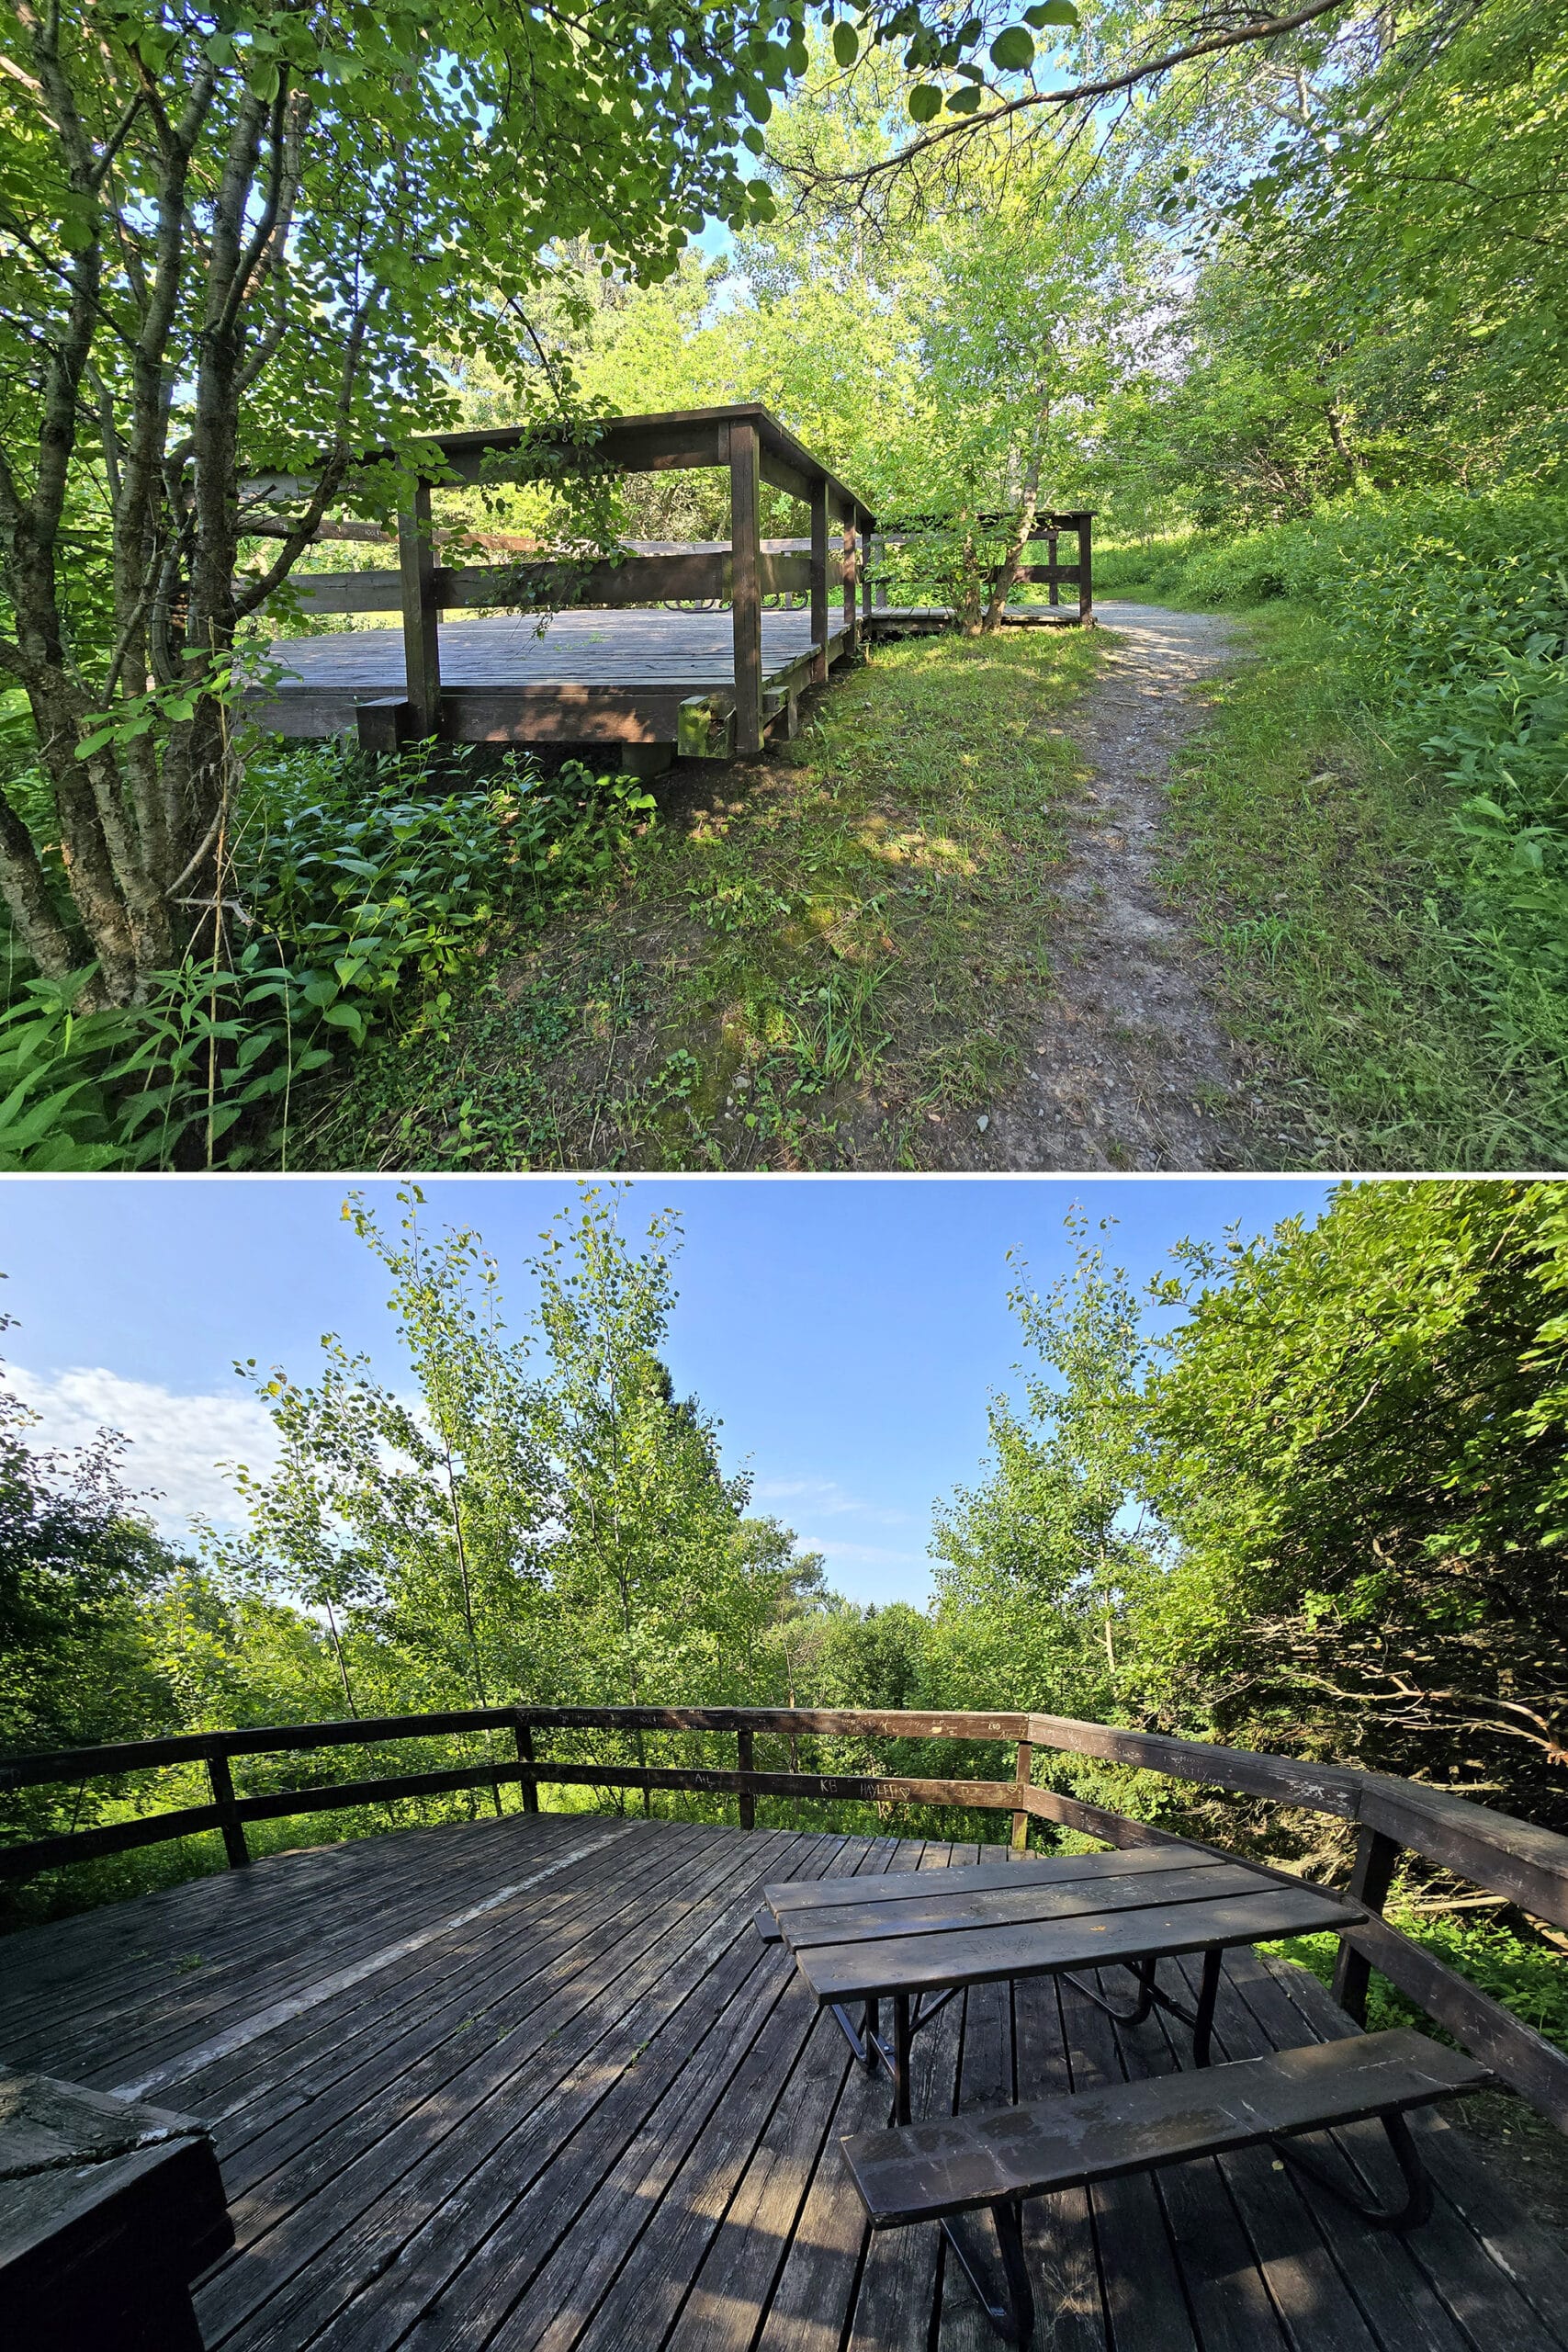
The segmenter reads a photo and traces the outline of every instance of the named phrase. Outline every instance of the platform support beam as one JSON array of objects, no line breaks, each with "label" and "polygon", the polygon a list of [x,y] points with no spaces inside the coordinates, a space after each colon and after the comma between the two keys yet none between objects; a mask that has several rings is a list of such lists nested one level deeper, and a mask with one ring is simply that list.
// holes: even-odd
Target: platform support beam
[{"label": "platform support beam", "polygon": [[729,424],[729,462],[731,502],[732,607],[735,691],[735,756],[755,757],[762,748],[761,670],[761,616],[760,577],[760,438],[756,424],[749,420]]},{"label": "platform support beam", "polygon": [[825,684],[828,674],[829,596],[828,579],[829,492],[825,480],[812,483],[809,504],[810,519],[810,623],[812,642],[818,649],[811,673],[811,684]]},{"label": "platform support beam", "polygon": [[434,554],[431,528],[431,494],[428,483],[419,484],[411,508],[399,514],[398,528],[408,703],[411,710],[411,733],[416,741],[435,735],[439,729],[441,688],[439,660],[438,615],[434,589]]}]

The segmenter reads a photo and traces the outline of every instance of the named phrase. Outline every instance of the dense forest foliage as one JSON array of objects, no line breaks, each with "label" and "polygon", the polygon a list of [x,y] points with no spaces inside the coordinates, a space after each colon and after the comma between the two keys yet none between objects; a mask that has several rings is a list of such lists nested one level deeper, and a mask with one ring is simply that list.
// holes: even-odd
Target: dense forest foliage
[{"label": "dense forest foliage", "polygon": [[[286,1158],[297,1083],[391,1012],[405,1026],[459,989],[501,923],[513,933],[606,873],[653,801],[581,770],[393,766],[247,741],[235,715],[236,662],[291,628],[290,575],[379,562],[412,435],[455,422],[522,421],[547,453],[477,492],[436,494],[445,561],[722,528],[716,475],[607,482],[591,463],[597,418],[628,410],[761,398],[892,519],[950,518],[882,559],[883,583],[945,595],[986,628],[991,568],[1012,561],[1036,507],[1096,506],[1111,583],[1204,603],[1282,598],[1317,616],[1370,722],[1447,796],[1427,914],[1475,1001],[1472,1024],[1521,1097],[1474,1148],[1501,1165],[1559,1164],[1564,1139],[1563,259],[1568,45],[1555,15],[1510,0],[1266,9],[1045,0],[1030,8],[741,6],[724,14],[622,0],[559,20],[532,12],[308,11],[258,0],[235,13],[120,8],[100,43],[77,15],[18,15],[0,224],[9,390],[0,427],[0,663],[6,674],[0,827],[10,1000],[0,1022],[0,1160],[76,1167]],[[308,494],[241,503],[246,472],[324,461]],[[394,453],[373,478],[350,470],[366,445]]]},{"label": "dense forest foliage", "polygon": [[[386,1268],[403,1362],[389,1374],[328,1338],[316,1368],[238,1366],[273,1417],[277,1458],[265,1473],[235,1468],[233,1517],[175,1546],[153,1534],[128,1490],[117,1440],[69,1460],[37,1452],[23,1407],[6,1405],[0,1545],[0,1736],[12,1752],[193,1729],[510,1703],[730,1703],[1042,1710],[1411,1775],[1562,1826],[1568,1712],[1561,1645],[1568,1369],[1568,1208],[1557,1185],[1453,1182],[1344,1187],[1315,1226],[1290,1220],[1256,1243],[1178,1250],[1169,1275],[1139,1298],[1107,1258],[1108,1238],[1075,1224],[1073,1271],[1043,1292],[1014,1266],[1022,1363],[990,1405],[990,1448],[976,1482],[936,1506],[931,1605],[858,1606],[837,1595],[786,1527],[749,1510],[749,1478],[726,1468],[709,1409],[675,1394],[666,1367],[679,1230],[662,1215],[633,1243],[613,1196],[591,1191],[550,1229],[530,1271],[537,1300],[524,1329],[507,1327],[498,1268],[471,1231],[434,1231],[415,1193],[391,1231],[351,1199],[353,1226]],[[1062,1789],[1306,1861],[1332,1861],[1339,1827],[1254,1810],[1123,1769],[1050,1757],[1042,1769]],[[164,1805],[183,1783],[177,1771],[19,1794],[6,1807],[11,1837]],[[26,1899],[68,1903],[203,1864],[199,1847],[92,1864]],[[558,1734],[550,1752],[571,1758],[701,1760],[701,1736]],[[360,1770],[358,1751],[241,1759],[237,1771],[257,1792]],[[866,1739],[796,1743],[839,1769],[919,1769],[921,1747]],[[453,1760],[446,1740],[369,1750],[389,1773]],[[436,1797],[387,1809],[399,1821],[473,1803]],[[1008,1775],[1008,1753],[977,1749],[966,1769]],[[331,1817],[340,1835],[380,1826],[380,1812]]]}]

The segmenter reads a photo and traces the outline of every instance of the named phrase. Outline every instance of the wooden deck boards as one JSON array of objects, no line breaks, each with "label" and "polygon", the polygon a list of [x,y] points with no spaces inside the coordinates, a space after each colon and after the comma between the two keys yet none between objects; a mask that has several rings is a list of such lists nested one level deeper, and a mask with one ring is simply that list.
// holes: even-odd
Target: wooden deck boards
[{"label": "wooden deck boards", "polygon": [[[208,2345],[231,2352],[447,2352],[454,2346],[544,2352],[977,2352],[993,2340],[932,2228],[868,2239],[836,2140],[886,2120],[887,2086],[854,2065],[832,2019],[818,2016],[786,1948],[759,1940],[750,1920],[768,1881],[975,1862],[972,1847],[543,1814],[397,1834],[275,1859],[9,1939],[0,1977],[0,2048],[8,2061],[107,2089],[160,2075],[159,2100],[212,2122],[239,2241],[197,2294]],[[1435,2221],[1405,2242],[1359,2225],[1258,2149],[1033,2201],[1025,2213],[1043,2346],[1053,2352],[1565,2352],[1568,2251],[1515,2210],[1457,2129],[1416,2119],[1440,2193]],[[1066,1984],[975,1986],[915,2041],[917,2113],[1172,2070],[1184,2052],[1161,2018],[1121,2029]],[[1217,2055],[1245,2056],[1354,2030],[1310,1975],[1246,1950],[1229,1956],[1217,2019]],[[1387,2185],[1376,2126],[1336,2134],[1345,2159]],[[1166,1963],[1167,1988],[1190,2000],[1195,1963]]]},{"label": "wooden deck boards", "polygon": [[[442,689],[482,688],[493,690],[569,685],[680,687],[684,694],[705,692],[734,685],[733,630],[730,611],[693,612],[635,609],[558,612],[543,627],[526,613],[442,623],[439,631]],[[401,627],[383,627],[276,641],[269,651],[285,673],[279,690],[346,688],[366,695],[400,695],[405,685]],[[764,678],[802,658],[811,643],[808,611],[764,610],[761,620]]]}]

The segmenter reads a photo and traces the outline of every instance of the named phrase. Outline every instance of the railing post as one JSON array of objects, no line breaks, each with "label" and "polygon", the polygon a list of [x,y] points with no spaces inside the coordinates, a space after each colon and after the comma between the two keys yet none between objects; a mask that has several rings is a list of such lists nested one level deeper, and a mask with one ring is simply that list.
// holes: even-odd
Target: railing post
[{"label": "railing post", "polygon": [[824,480],[812,482],[810,499],[810,628],[812,640],[818,650],[812,672],[813,684],[825,684],[829,671],[827,645],[829,626],[828,562],[828,485]]},{"label": "railing post", "polygon": [[1046,532],[1047,563],[1051,576],[1048,584],[1048,605],[1055,607],[1060,605],[1059,582],[1055,575],[1059,559],[1059,534],[1053,528]]},{"label": "railing post", "polygon": [[[1348,1892],[1351,1898],[1381,1916],[1402,1849],[1398,1841],[1364,1825],[1358,1828],[1356,1853]],[[1337,1951],[1332,1986],[1333,1998],[1359,2024],[1365,2026],[1371,1962],[1342,1939]]]},{"label": "railing post", "polygon": [[[1032,1744],[1028,1741],[1019,1741],[1017,1748],[1016,1781],[1021,1788],[1029,1786],[1032,1779]],[[1013,1852],[1021,1854],[1027,1850],[1027,1839],[1030,1816],[1025,1810],[1014,1810],[1011,1818],[1011,1848]]]},{"label": "railing post", "polygon": [[[532,1727],[519,1712],[514,1717],[513,1729],[517,1758],[521,1766],[533,1767],[535,1760]],[[521,1782],[522,1803],[525,1812],[536,1814],[539,1809],[536,1780],[525,1776]]]},{"label": "railing post", "polygon": [[[748,1725],[737,1730],[738,1754],[738,1768],[743,1774],[754,1770],[754,1733]],[[739,1824],[743,1830],[752,1830],[755,1826],[755,1797],[753,1792],[743,1789],[739,1795]]]},{"label": "railing post", "polygon": [[1093,617],[1092,566],[1092,515],[1084,512],[1078,518],[1079,616],[1081,625],[1091,625]]},{"label": "railing post", "polygon": [[843,617],[849,653],[853,654],[858,649],[857,606],[856,589],[857,584],[855,510],[852,503],[846,502],[843,512],[841,532]]},{"label": "railing post", "polygon": [[760,541],[760,444],[756,424],[749,422],[729,424],[731,585],[735,687],[735,749],[738,757],[754,756],[761,751],[761,614],[759,571]]},{"label": "railing post", "polygon": [[398,526],[407,690],[413,739],[423,741],[438,733],[441,693],[437,609],[434,599],[434,551],[431,531],[431,494],[429,483],[418,484],[411,509],[399,513]]},{"label": "railing post", "polygon": [[219,1823],[230,1868],[246,1867],[251,1860],[243,1823],[239,1815],[228,1756],[222,1747],[215,1744],[208,1751],[206,1759],[213,1799],[222,1817]]}]

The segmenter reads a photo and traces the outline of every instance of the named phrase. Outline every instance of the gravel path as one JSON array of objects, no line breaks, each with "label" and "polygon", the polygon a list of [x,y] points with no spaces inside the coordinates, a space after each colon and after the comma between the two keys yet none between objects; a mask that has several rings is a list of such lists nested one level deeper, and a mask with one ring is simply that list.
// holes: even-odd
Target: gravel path
[{"label": "gravel path", "polygon": [[1091,761],[1092,777],[1073,833],[1052,950],[1055,991],[1046,1006],[1029,1072],[962,1157],[972,1167],[1021,1170],[1212,1170],[1258,1164],[1248,1146],[1240,1069],[1204,991],[1201,951],[1156,881],[1172,753],[1202,720],[1188,689],[1222,667],[1239,639],[1223,618],[1113,602],[1098,607],[1102,623],[1120,638],[1103,677],[1071,717],[1067,730]]}]

